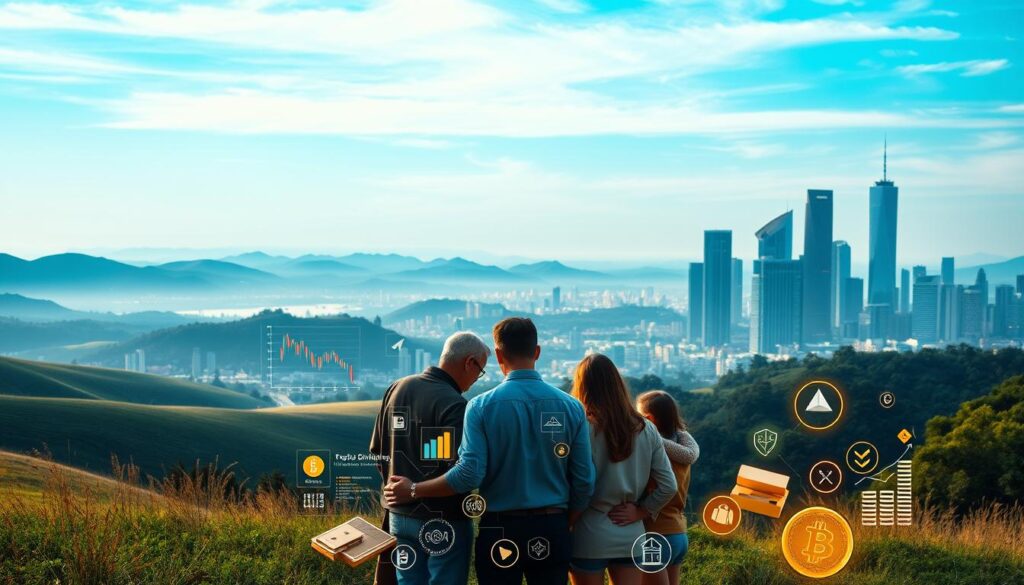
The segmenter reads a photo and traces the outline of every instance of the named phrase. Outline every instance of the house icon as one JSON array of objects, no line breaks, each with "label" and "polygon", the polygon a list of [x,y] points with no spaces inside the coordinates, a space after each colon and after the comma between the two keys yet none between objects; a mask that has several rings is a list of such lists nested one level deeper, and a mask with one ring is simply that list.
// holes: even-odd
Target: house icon
[{"label": "house icon", "polygon": [[662,566],[663,545],[656,538],[648,537],[641,545],[642,556],[641,565],[646,566]]}]

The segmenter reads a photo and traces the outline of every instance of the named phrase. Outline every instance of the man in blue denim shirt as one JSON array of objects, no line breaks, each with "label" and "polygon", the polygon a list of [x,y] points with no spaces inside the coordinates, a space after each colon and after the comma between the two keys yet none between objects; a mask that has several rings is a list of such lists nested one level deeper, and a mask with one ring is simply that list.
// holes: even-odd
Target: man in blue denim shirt
[{"label": "man in blue denim shirt", "polygon": [[392,505],[422,498],[432,498],[479,489],[487,504],[476,545],[475,565],[479,582],[488,584],[521,583],[524,575],[530,585],[566,584],[570,553],[569,516],[586,508],[593,493],[595,477],[589,438],[589,427],[583,408],[573,397],[544,382],[534,368],[540,354],[536,328],[528,318],[508,318],[494,326],[495,353],[506,380],[492,390],[471,400],[467,406],[458,463],[443,476],[416,484],[399,475],[391,478],[385,489],[385,500]]}]

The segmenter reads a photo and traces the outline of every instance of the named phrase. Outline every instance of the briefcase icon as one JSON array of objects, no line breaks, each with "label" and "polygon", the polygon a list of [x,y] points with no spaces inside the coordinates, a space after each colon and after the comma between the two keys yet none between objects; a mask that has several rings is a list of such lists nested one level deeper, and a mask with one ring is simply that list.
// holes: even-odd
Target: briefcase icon
[{"label": "briefcase icon", "polygon": [[729,526],[733,525],[734,521],[734,512],[727,504],[720,505],[712,511],[711,520],[719,524]]}]

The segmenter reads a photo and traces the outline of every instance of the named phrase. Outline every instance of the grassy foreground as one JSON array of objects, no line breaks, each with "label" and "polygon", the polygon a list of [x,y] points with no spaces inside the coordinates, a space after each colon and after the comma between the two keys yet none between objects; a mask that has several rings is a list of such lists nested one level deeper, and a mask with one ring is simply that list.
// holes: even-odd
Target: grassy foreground
[{"label": "grassy foreground", "polygon": [[[350,518],[351,511],[339,511],[326,517],[297,514],[292,497],[261,492],[237,502],[223,499],[219,485],[156,485],[149,489],[136,488],[137,471],[114,464],[119,481],[81,473],[61,465],[0,453],[0,582],[6,585],[77,584],[87,585],[154,583],[181,584],[229,583],[262,584],[359,584],[372,582],[372,564],[356,569],[325,560],[309,548],[309,537]],[[849,567],[827,582],[859,585],[928,584],[1006,584],[1024,582],[1024,545],[1019,537],[1024,515],[1021,509],[991,508],[958,520],[933,513],[920,514],[914,527],[899,533],[855,529],[857,545]],[[781,524],[743,527],[730,539],[717,539],[697,527],[691,529],[691,549],[683,567],[682,583],[796,584],[809,582],[787,569],[777,545]]]}]

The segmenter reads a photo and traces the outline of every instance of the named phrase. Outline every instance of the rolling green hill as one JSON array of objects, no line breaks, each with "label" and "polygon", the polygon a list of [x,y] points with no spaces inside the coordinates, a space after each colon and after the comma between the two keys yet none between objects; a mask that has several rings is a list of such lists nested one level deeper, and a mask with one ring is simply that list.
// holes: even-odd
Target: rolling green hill
[{"label": "rolling green hill", "polygon": [[[124,354],[139,349],[145,350],[149,363],[173,366],[180,371],[189,371],[193,350],[197,347],[216,353],[218,366],[227,369],[257,371],[261,368],[262,341],[268,325],[284,331],[299,327],[340,328],[358,337],[359,355],[353,356],[358,369],[388,371],[397,367],[397,353],[389,350],[390,346],[404,336],[378,326],[363,318],[343,315],[308,318],[297,317],[279,310],[267,310],[249,318],[219,323],[197,323],[153,331],[98,352],[87,358],[92,362],[115,367],[122,362]],[[441,344],[426,340],[408,339],[405,346],[411,350],[422,349],[438,355]]]},{"label": "rolling green hill", "polygon": [[[28,397],[67,398],[123,402],[153,405],[197,406],[238,409],[254,409],[267,404],[247,395],[225,389],[183,380],[103,368],[47,363],[0,357],[0,395]],[[0,432],[0,436],[6,436],[8,432]]]},{"label": "rolling green hill", "polygon": [[179,462],[190,465],[198,458],[205,463],[219,457],[221,466],[237,461],[239,477],[255,477],[277,469],[294,478],[297,449],[329,449],[333,452],[365,452],[378,402],[346,403],[251,410],[193,407],[144,405],[102,400],[0,396],[0,449],[21,452],[48,447],[56,461],[100,473],[110,473],[110,455],[115,454],[123,461],[133,461],[145,473],[159,477]]},{"label": "rolling green hill", "polygon": [[22,454],[0,451],[0,493],[12,493],[20,496],[39,497],[48,490],[48,483],[55,473],[60,473],[77,493],[87,489],[100,496],[108,495],[116,490],[116,482],[112,478],[87,472],[57,463]]}]

